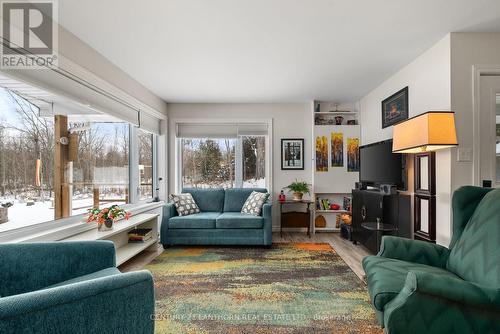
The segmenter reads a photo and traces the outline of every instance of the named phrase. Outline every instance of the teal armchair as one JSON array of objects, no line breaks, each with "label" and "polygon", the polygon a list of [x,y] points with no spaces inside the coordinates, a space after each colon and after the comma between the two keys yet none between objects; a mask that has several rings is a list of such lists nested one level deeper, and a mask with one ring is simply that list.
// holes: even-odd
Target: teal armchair
[{"label": "teal armchair", "polygon": [[452,200],[453,212],[453,235],[449,248],[425,242],[388,236],[383,237],[380,252],[375,256],[368,256],[363,261],[371,301],[377,312],[379,323],[389,333],[500,333],[500,189],[495,190],[468,186],[459,189],[455,192]]},{"label": "teal armchair", "polygon": [[151,274],[147,271],[122,273],[115,267],[115,251],[113,243],[109,241],[95,241],[90,242],[69,242],[6,244],[0,244],[0,333],[154,333],[154,288]]}]

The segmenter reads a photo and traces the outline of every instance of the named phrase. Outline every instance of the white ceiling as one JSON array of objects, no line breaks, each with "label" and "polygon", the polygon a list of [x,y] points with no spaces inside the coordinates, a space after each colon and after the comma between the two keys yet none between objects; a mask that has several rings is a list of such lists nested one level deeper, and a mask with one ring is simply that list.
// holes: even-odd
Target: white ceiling
[{"label": "white ceiling", "polygon": [[105,56],[145,86],[168,102],[292,102],[316,99],[345,102],[357,100],[451,31],[500,31],[500,0],[239,0],[65,0],[59,2],[59,19],[61,24]]}]

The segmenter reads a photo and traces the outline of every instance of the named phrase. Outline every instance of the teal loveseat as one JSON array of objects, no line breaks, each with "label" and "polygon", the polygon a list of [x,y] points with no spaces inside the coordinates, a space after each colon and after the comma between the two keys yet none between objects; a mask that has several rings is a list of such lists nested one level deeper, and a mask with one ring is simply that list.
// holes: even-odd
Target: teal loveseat
[{"label": "teal loveseat", "polygon": [[166,247],[173,245],[259,245],[270,246],[272,242],[272,207],[270,203],[265,203],[262,209],[261,216],[254,216],[241,213],[242,208],[246,200],[252,191],[267,193],[266,189],[237,188],[229,189],[199,189],[189,188],[183,190],[183,193],[190,193],[200,209],[200,213],[184,216],[179,216],[173,203],[169,203],[164,206],[161,228],[161,243]]},{"label": "teal loveseat", "polygon": [[366,275],[371,300],[377,312],[380,324],[389,334],[404,333],[482,333],[500,333],[500,189],[495,190],[466,186],[455,191],[452,202],[453,210],[453,235],[449,248],[429,243],[389,236],[383,237],[382,246],[378,255],[364,258],[363,265]]},{"label": "teal loveseat", "polygon": [[115,248],[111,241],[90,241],[88,242],[56,242],[46,243],[0,244],[0,333],[75,334],[102,333],[144,333],[150,334],[154,332],[154,289],[152,276],[147,270],[122,274],[115,266]]}]

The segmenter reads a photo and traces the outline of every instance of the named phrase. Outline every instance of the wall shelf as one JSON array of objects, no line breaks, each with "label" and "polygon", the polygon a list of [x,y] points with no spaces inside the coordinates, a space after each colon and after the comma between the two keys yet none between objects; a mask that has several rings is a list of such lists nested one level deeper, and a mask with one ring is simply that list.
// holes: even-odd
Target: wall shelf
[{"label": "wall shelf", "polygon": [[[99,240],[109,240],[114,242],[116,253],[116,264],[118,266],[130,259],[147,248],[152,247],[158,242],[158,220],[159,214],[149,214],[143,213],[131,217],[129,220],[120,220],[115,223],[112,230],[108,231],[98,231],[97,228],[77,234],[68,238],[64,239],[64,241],[76,241]],[[152,238],[142,243],[128,243],[128,232],[137,228],[148,228],[152,229]]]},{"label": "wall shelf", "polygon": [[333,114],[350,115],[356,115],[359,113],[355,111],[324,111],[322,112],[314,112],[314,114],[323,114],[321,115],[329,114]]},{"label": "wall shelf", "polygon": [[318,213],[329,213],[338,214],[347,213],[350,211],[344,210],[320,210],[316,209],[315,212]]},{"label": "wall shelf", "polygon": [[[315,208],[313,215],[313,232],[339,232],[340,228],[335,227],[338,216],[349,212],[343,209],[343,197],[351,197],[351,192],[359,178],[359,172],[355,171],[348,171],[348,165],[347,142],[349,138],[358,138],[360,145],[361,137],[361,128],[359,122],[359,106],[353,103],[340,103],[324,101],[315,101],[312,105],[311,115],[313,122],[313,143],[312,147],[313,155],[312,163],[313,169],[313,198],[328,199],[330,203],[335,203],[340,205],[341,210],[323,210]],[[326,138],[328,145],[327,161],[328,166],[327,170],[316,171],[316,142],[318,137]],[[343,161],[340,167],[332,166],[332,133],[342,133],[343,141]],[[326,221],[326,226],[321,228],[315,226],[315,218],[322,215]],[[334,119],[337,115],[343,117],[342,125],[336,125]],[[359,124],[351,125],[345,123],[353,120]]]},{"label": "wall shelf", "polygon": [[315,232],[339,232],[340,230],[340,229],[328,227],[324,227],[326,228],[315,228]]}]

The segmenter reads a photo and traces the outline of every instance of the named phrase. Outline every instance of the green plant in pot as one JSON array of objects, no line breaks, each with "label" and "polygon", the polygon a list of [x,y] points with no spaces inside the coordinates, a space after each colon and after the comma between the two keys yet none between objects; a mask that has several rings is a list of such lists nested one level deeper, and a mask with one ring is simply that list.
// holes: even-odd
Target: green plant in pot
[{"label": "green plant in pot", "polygon": [[286,187],[284,188],[287,189],[292,193],[294,202],[295,201],[301,201],[304,193],[310,194],[310,186],[308,183],[301,181],[296,180]]}]

